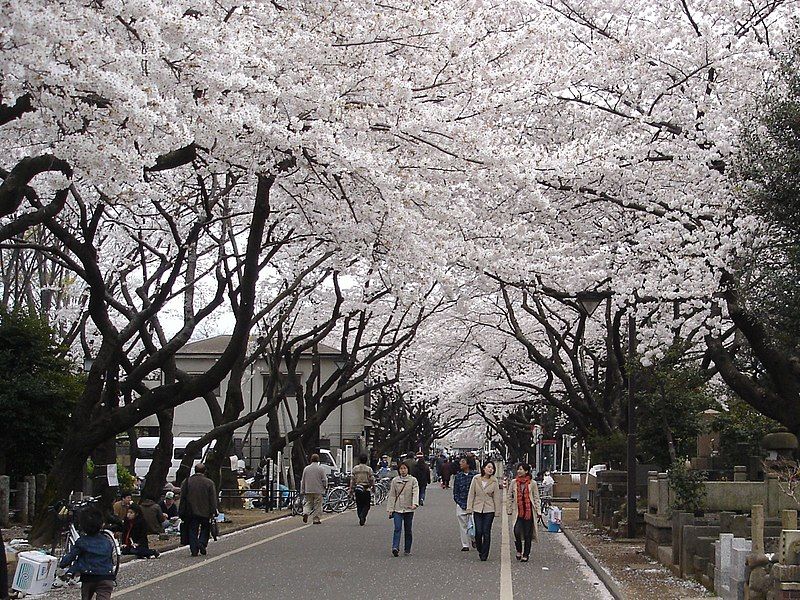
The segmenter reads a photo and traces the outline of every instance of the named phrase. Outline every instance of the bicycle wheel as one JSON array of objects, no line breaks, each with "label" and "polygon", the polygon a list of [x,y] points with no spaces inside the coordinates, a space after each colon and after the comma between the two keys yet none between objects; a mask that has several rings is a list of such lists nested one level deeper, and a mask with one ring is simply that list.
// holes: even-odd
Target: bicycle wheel
[{"label": "bicycle wheel", "polygon": [[112,545],[113,550],[113,554],[112,558],[114,569],[114,574],[115,578],[118,573],[120,565],[120,559],[121,553],[118,542],[111,531],[107,530],[102,530],[100,533],[109,539]]},{"label": "bicycle wheel", "polygon": [[347,489],[342,487],[338,487],[331,490],[329,494],[328,499],[332,511],[339,512],[344,512],[347,508],[350,499],[349,494]]},{"label": "bicycle wheel", "polygon": [[292,515],[295,516],[301,515],[303,512],[304,499],[303,495],[298,493],[294,498],[291,503]]}]

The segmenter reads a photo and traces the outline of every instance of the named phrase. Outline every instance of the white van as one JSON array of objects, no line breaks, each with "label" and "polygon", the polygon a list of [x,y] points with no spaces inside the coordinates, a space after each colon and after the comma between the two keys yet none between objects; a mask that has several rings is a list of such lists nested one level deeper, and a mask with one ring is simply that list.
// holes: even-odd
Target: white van
[{"label": "white van", "polygon": [[[134,467],[135,475],[140,479],[144,479],[150,469],[155,449],[159,441],[159,437],[142,437],[137,440],[138,452]],[[177,472],[184,457],[187,445],[191,442],[195,441],[200,438],[194,437],[175,437],[173,440],[173,455],[170,467],[167,476],[167,482],[171,483],[175,481]],[[201,461],[201,458],[206,456],[209,450],[215,446],[215,439],[210,444],[206,445],[202,450],[194,459],[192,463],[192,467]]]},{"label": "white van", "polygon": [[340,472],[340,469],[335,460],[330,450],[324,449],[320,449],[318,453],[320,457],[320,464],[326,472],[326,475],[331,475],[331,474]]}]

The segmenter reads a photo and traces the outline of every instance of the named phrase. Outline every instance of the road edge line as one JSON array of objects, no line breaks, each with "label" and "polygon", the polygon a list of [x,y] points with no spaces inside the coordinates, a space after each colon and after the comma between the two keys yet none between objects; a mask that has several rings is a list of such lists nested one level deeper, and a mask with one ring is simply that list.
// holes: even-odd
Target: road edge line
[{"label": "road edge line", "polygon": [[500,600],[513,600],[513,584],[511,572],[510,546],[509,523],[508,515],[505,509],[506,503],[506,490],[504,490],[502,501],[502,517],[501,521],[502,525],[501,550],[500,581]]},{"label": "road edge line", "polygon": [[626,600],[616,583],[608,572],[583,544],[582,544],[570,530],[562,525],[561,530],[567,539],[573,546],[594,572],[607,589],[609,593],[613,596],[615,600]]}]

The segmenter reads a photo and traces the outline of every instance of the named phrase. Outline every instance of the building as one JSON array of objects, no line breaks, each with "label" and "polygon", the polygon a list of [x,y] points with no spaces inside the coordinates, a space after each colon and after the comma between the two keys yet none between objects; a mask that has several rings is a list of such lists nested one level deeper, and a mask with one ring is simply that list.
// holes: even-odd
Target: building
[{"label": "building", "polygon": [[[365,416],[364,401],[361,397],[334,410],[320,427],[320,445],[331,449],[335,455],[337,450],[348,444],[353,446],[356,453],[364,449],[369,422]],[[186,344],[176,355],[177,368],[191,374],[205,372],[218,360],[230,340],[229,335],[222,335]],[[261,458],[268,452],[269,440],[267,425],[268,416],[263,416],[252,423],[237,430],[233,436],[237,454],[245,459],[248,466],[256,466]],[[175,407],[173,436],[198,437],[212,429],[211,413],[204,399],[199,398]],[[259,359],[251,365],[243,383],[244,414],[258,410],[268,378],[268,369],[263,359]],[[334,348],[320,344],[318,348],[320,355],[321,380],[325,381],[337,369],[337,362],[342,360],[342,355]],[[278,412],[281,435],[290,430],[296,416],[295,389],[286,389],[288,402],[281,404]],[[311,351],[301,357],[297,369],[300,376],[301,389],[304,388],[312,366]],[[159,433],[155,415],[141,421],[140,428],[155,436]],[[227,378],[214,392],[223,406],[228,383]]]}]

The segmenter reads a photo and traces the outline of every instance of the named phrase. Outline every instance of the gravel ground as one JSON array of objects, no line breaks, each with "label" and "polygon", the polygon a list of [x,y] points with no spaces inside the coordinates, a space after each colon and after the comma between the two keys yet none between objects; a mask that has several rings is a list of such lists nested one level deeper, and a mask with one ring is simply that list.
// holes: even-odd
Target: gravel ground
[{"label": "gravel ground", "polygon": [[627,600],[651,600],[655,598],[662,600],[680,600],[690,598],[715,597],[695,581],[683,580],[672,575],[670,571],[645,554],[643,540],[632,542],[630,540],[616,541],[588,522],[577,521],[578,513],[577,507],[564,510],[564,520],[576,537],[595,557],[606,569],[618,585]]}]

